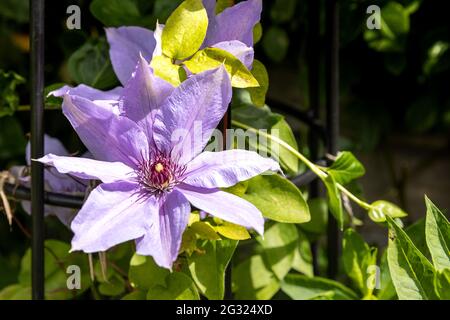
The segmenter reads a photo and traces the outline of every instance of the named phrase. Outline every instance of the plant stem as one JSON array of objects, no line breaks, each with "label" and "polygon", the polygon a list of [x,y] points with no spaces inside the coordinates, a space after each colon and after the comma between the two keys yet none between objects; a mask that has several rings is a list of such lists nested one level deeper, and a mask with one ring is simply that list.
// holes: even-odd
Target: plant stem
[{"label": "plant stem", "polygon": [[279,138],[265,132],[261,131],[235,120],[231,120],[232,124],[236,126],[250,131],[263,136],[277,143],[289,151],[302,161],[305,165],[319,177],[322,178],[326,178],[327,174],[324,172],[317,166],[303,155],[288,144]]},{"label": "plant stem", "polygon": [[[294,155],[301,161],[313,172],[321,179],[324,180],[328,175],[321,167],[315,164],[308,159],[302,154],[284,141],[275,136],[274,136],[263,131],[258,130],[252,127],[235,120],[231,120],[232,124],[236,126],[250,131],[259,135],[261,135],[278,144],[290,152]],[[336,183],[337,188],[343,193],[345,194],[352,200],[361,207],[367,210],[373,209],[371,205],[358,198],[342,185],[338,183]]]}]

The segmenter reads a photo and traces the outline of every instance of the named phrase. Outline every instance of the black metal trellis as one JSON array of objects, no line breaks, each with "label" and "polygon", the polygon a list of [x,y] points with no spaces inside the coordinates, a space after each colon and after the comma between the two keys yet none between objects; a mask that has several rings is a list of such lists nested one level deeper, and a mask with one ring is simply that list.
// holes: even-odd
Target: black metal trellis
[{"label": "black metal trellis", "polygon": [[[309,126],[311,130],[309,142],[312,160],[322,164],[319,159],[319,144],[321,139],[326,142],[326,151],[330,154],[336,154],[338,150],[339,122],[339,12],[337,0],[326,0],[326,49],[325,53],[326,79],[326,126],[321,125],[319,111],[320,38],[319,33],[320,1],[310,0],[308,43],[309,86],[310,108],[309,113],[304,113],[290,106],[274,101],[267,101],[275,109],[281,110],[292,115]],[[32,184],[30,188],[8,184],[4,187],[7,194],[19,200],[31,200],[32,218],[32,299],[44,299],[44,203],[64,207],[81,208],[85,197],[64,195],[44,191],[43,174],[43,167],[40,163],[32,162],[31,167]],[[31,68],[31,158],[40,158],[43,154],[44,132],[43,128],[44,116],[44,0],[30,0]],[[338,259],[340,252],[340,236],[334,216],[329,215],[327,244],[328,260],[328,275],[334,279],[338,270]],[[308,171],[292,179],[297,186],[309,185],[311,195],[316,196],[320,193],[314,173]],[[226,298],[231,298],[231,272],[229,268],[226,277]],[[231,112],[228,111],[221,124],[221,130],[229,129],[231,120]]]},{"label": "black metal trellis", "polygon": [[[30,23],[31,73],[31,158],[36,159],[42,157],[44,150],[44,74],[44,48],[45,44],[44,37],[45,32],[44,27],[45,4],[44,0],[30,0]],[[32,298],[36,300],[44,299],[44,209],[44,196],[43,165],[34,161],[31,164],[31,200],[32,204],[31,208],[32,218]]]},{"label": "black metal trellis", "polygon": [[[326,48],[325,52],[326,80],[326,120],[327,142],[327,152],[332,155],[336,155],[338,151],[339,125],[339,8],[337,0],[326,0]],[[336,220],[332,214],[329,214],[327,236],[328,271],[327,269],[328,277],[335,278],[338,272],[338,265],[341,243],[340,238],[340,234]]]}]

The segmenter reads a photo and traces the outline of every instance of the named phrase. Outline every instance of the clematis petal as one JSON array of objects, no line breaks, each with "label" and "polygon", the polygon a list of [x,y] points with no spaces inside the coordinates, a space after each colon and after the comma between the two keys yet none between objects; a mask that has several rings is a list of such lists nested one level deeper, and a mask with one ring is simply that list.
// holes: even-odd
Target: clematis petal
[{"label": "clematis petal", "polygon": [[232,54],[242,62],[248,69],[252,68],[254,57],[254,49],[237,40],[233,40],[231,41],[226,41],[217,43],[211,46],[217,48],[227,51]]},{"label": "clematis petal", "polygon": [[191,186],[184,184],[178,186],[178,190],[182,193],[191,204],[197,208],[219,218],[248,228],[252,228],[262,235],[264,230],[264,220],[260,211],[253,205],[249,202],[232,194],[216,189],[208,189]]},{"label": "clematis petal", "polygon": [[250,47],[253,47],[253,28],[260,20],[262,8],[262,0],[248,0],[239,3],[231,7],[226,9],[218,15],[216,16],[215,21],[214,28],[211,29],[207,35],[206,46],[211,46],[217,43],[225,41],[238,40]]},{"label": "clematis petal", "polygon": [[153,215],[151,225],[143,237],[136,240],[136,250],[138,254],[152,256],[158,265],[165,268],[171,269],[173,263],[177,258],[181,243],[183,233],[187,226],[190,213],[190,204],[180,191],[175,190],[168,194],[160,206],[159,215]]},{"label": "clematis petal", "polygon": [[[68,152],[62,143],[56,138],[54,138],[46,134],[44,136],[44,153],[47,154],[47,153],[51,153],[62,156],[68,156],[69,154]],[[25,150],[26,162],[29,167],[31,164],[31,145],[30,141],[29,141],[26,146]]]},{"label": "clematis petal", "polygon": [[120,110],[123,115],[137,123],[142,130],[146,133],[148,137],[152,137],[152,128],[151,128],[153,121],[151,118],[152,111],[156,110],[169,95],[173,90],[173,86],[154,75],[146,60],[140,55],[136,69],[131,78],[128,82],[123,92],[123,96],[121,97]]},{"label": "clematis petal", "polygon": [[[207,35],[210,34],[215,27],[215,20],[216,16],[215,12],[216,6],[216,0],[203,0],[203,6],[204,6],[207,13],[208,19],[208,24]],[[207,36],[206,36],[202,47],[203,49],[206,45]]]},{"label": "clematis petal", "polygon": [[[74,218],[78,212],[78,210],[69,208],[58,207],[58,206],[45,205],[44,208],[45,217],[52,216],[56,216],[66,227],[70,228],[70,225]],[[23,209],[27,214],[31,215],[31,202],[29,201],[21,201],[21,205]]]},{"label": "clematis petal", "polygon": [[91,192],[87,200],[71,224],[71,228],[74,233],[74,237],[72,240],[72,251],[76,251],[81,250],[87,253],[105,251],[113,246],[126,241],[136,239],[141,237],[145,234],[146,224],[152,215],[157,214],[158,206],[154,198],[149,198],[145,200],[139,198],[137,191],[137,184],[126,182],[117,182],[108,184],[101,184]]},{"label": "clematis petal", "polygon": [[281,171],[279,164],[272,159],[263,157],[253,151],[241,150],[228,150],[220,152],[203,152],[187,164],[185,183],[193,186],[207,188],[223,188],[230,187],[241,181],[249,179],[267,171]]},{"label": "clematis petal", "polygon": [[150,61],[156,44],[153,36],[153,32],[144,28],[138,27],[131,27],[107,28],[105,29],[108,42],[110,46],[110,56],[113,68],[122,85],[125,85],[131,76],[141,53],[147,61]]},{"label": "clematis petal", "polygon": [[92,101],[99,100],[108,100],[115,101],[119,100],[119,99],[122,94],[123,88],[121,87],[117,87],[111,90],[107,91],[103,91],[81,84],[75,87],[68,86],[66,85],[56,90],[50,92],[48,95],[52,95],[58,97],[62,97],[67,94],[79,96],[87,99]]},{"label": "clematis petal", "polygon": [[155,48],[153,52],[152,58],[156,56],[159,56],[163,54],[162,51],[162,39],[161,41],[162,34],[164,27],[164,25],[157,22],[154,33],[155,44]]},{"label": "clematis petal", "polygon": [[121,162],[108,162],[78,157],[70,157],[58,156],[51,154],[46,154],[48,155],[36,160],[44,164],[53,166],[57,169],[59,173],[72,175],[81,179],[98,179],[105,183],[109,183],[119,181],[127,181],[135,176],[134,170]]},{"label": "clematis petal", "polygon": [[148,154],[148,141],[143,131],[131,120],[125,117],[117,116],[111,109],[104,106],[96,105],[92,102],[82,97],[65,95],[62,108],[64,114],[68,119],[82,141],[93,155],[95,159],[112,162],[122,162],[134,168],[141,159],[143,154]]},{"label": "clematis petal", "polygon": [[191,77],[176,88],[163,104],[156,114],[154,125],[154,139],[157,145],[160,150],[172,151],[172,156],[182,163],[189,161],[203,150],[211,136],[213,131],[217,126],[225,113],[230,102],[232,93],[230,80],[224,66],[216,69],[207,71]]}]

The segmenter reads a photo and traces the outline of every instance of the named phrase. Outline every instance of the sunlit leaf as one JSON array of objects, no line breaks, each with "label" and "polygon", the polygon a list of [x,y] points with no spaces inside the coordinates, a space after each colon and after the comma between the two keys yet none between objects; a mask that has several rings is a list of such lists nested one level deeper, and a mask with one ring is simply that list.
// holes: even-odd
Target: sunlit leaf
[{"label": "sunlit leaf", "polygon": [[230,76],[232,85],[233,87],[240,88],[258,87],[259,83],[252,74],[239,59],[227,51],[217,48],[206,48],[199,51],[190,59],[184,62],[187,68],[192,72],[196,74],[208,70],[217,68],[223,65]]},{"label": "sunlit leaf", "polygon": [[198,247],[202,252],[195,253],[188,257],[189,269],[193,279],[202,294],[209,299],[220,300],[224,298],[225,278],[225,271],[237,246],[238,241],[229,240],[212,241],[204,241],[202,245]]},{"label": "sunlit leaf", "polygon": [[157,76],[165,80],[175,86],[179,85],[187,78],[186,73],[183,67],[177,64],[173,64],[171,59],[167,57],[163,56],[156,56],[152,58],[151,64],[150,64],[154,71]]},{"label": "sunlit leaf", "polygon": [[264,217],[280,222],[289,223],[302,223],[310,221],[310,215],[308,206],[300,190],[290,181],[278,175],[263,175],[253,178],[248,181],[248,187],[245,194],[242,197],[256,206],[262,213]]},{"label": "sunlit leaf", "polygon": [[427,205],[426,221],[425,234],[428,247],[434,266],[437,270],[450,269],[450,223],[440,210],[434,205],[428,197],[425,197],[426,207]]},{"label": "sunlit leaf", "polygon": [[259,61],[255,59],[253,63],[253,67],[251,71],[254,77],[259,83],[259,87],[251,88],[248,89],[250,93],[252,101],[256,106],[264,106],[265,102],[266,94],[268,90],[269,84],[269,78],[268,73],[264,65]]},{"label": "sunlit leaf", "polygon": [[162,34],[162,52],[168,57],[179,60],[185,59],[197,52],[204,40],[208,26],[208,16],[201,0],[186,0],[174,11],[168,19]]}]

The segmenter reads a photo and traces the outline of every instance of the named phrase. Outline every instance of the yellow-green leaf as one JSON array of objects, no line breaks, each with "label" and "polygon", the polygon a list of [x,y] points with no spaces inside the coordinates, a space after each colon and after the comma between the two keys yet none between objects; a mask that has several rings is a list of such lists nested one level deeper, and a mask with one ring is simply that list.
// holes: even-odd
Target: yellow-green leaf
[{"label": "yellow-green leaf", "polygon": [[408,215],[400,208],[394,204],[387,201],[382,200],[378,200],[371,204],[372,209],[368,211],[369,216],[373,221],[378,222],[383,222],[386,220],[386,216],[390,216],[392,218],[402,218]]},{"label": "yellow-green leaf", "polygon": [[208,16],[201,0],[186,0],[174,11],[168,19],[162,34],[162,50],[165,55],[173,59],[182,60],[192,56],[199,49],[205,38],[208,26]]},{"label": "yellow-green leaf", "polygon": [[193,211],[195,212],[191,212],[188,223],[188,226],[190,226],[194,223],[200,221],[200,215],[198,211]]},{"label": "yellow-green leaf", "polygon": [[307,222],[311,219],[308,206],[300,190],[290,181],[278,175],[261,175],[248,180],[247,192],[241,197],[253,204],[262,212],[263,216],[272,220],[285,223],[303,223]]},{"label": "yellow-green leaf", "polygon": [[163,56],[156,56],[152,58],[151,64],[150,64],[154,71],[155,75],[167,81],[173,85],[178,86],[187,78],[186,73],[183,67],[179,65],[173,64],[171,59],[167,57]]},{"label": "yellow-green leaf", "polygon": [[240,226],[232,223],[226,222],[222,223],[224,224],[215,227],[215,230],[220,234],[227,238],[234,240],[245,240],[250,238],[250,235],[245,227]]},{"label": "yellow-green leaf", "polygon": [[204,71],[217,68],[223,64],[231,79],[232,86],[238,88],[258,87],[259,83],[252,74],[239,59],[227,51],[217,48],[206,48],[197,52],[191,59],[184,62],[187,68],[192,72],[196,74]]},{"label": "yellow-green leaf", "polygon": [[207,222],[206,222],[201,221],[193,223],[189,228],[197,234],[199,238],[207,240],[216,240],[220,239],[220,236],[218,236],[213,226]]},{"label": "yellow-green leaf", "polygon": [[254,77],[258,82],[260,86],[259,87],[249,88],[248,90],[251,96],[252,101],[256,106],[261,107],[265,105],[265,101],[266,95],[269,85],[269,78],[268,73],[264,65],[258,60],[254,60],[253,65],[251,72]]},{"label": "yellow-green leaf", "polygon": [[254,26],[253,31],[253,43],[256,44],[261,40],[263,32],[262,25],[261,23],[258,23]]}]

